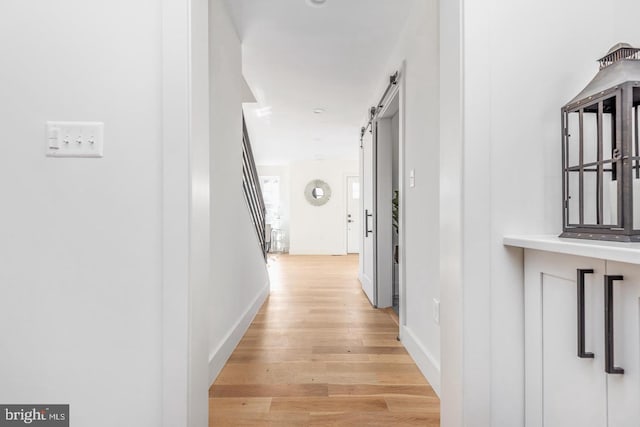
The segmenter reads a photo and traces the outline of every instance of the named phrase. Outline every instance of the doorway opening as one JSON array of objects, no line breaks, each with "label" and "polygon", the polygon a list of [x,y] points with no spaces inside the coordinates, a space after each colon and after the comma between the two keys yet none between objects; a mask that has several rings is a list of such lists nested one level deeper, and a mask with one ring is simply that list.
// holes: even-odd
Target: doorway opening
[{"label": "doorway opening", "polygon": [[386,293],[385,304],[390,304],[398,316],[400,309],[400,278],[399,272],[400,250],[400,224],[399,220],[400,208],[400,186],[399,165],[400,151],[400,109],[399,94],[397,90],[380,113],[376,121],[376,138],[378,155],[377,182],[377,197],[382,203],[378,204],[379,213],[378,232],[378,253],[382,256],[378,256],[378,269],[380,273],[379,292]]}]

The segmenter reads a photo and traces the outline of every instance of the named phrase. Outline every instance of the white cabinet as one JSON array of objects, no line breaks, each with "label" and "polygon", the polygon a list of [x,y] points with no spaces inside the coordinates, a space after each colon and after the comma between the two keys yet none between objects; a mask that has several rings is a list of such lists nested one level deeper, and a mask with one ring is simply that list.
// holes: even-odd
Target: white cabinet
[{"label": "white cabinet", "polygon": [[[526,427],[640,427],[640,265],[631,264],[537,250],[525,249],[525,343]],[[623,280],[612,281],[613,335],[606,333],[606,276],[622,276]],[[624,369],[624,374],[605,373],[608,336],[613,338],[613,364]],[[579,270],[583,271],[583,301],[579,296]],[[584,316],[580,316],[581,301],[584,302]]]},{"label": "white cabinet", "polygon": [[640,266],[630,264],[607,261],[607,274],[623,275],[624,280],[614,283],[613,287],[614,355],[614,365],[625,370],[623,375],[607,375],[608,417],[609,427],[640,427]]}]

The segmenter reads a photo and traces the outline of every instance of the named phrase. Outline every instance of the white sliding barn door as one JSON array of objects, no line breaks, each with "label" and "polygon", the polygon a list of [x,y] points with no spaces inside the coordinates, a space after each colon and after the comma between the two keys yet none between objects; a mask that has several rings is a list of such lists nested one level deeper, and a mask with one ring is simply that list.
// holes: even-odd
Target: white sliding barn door
[{"label": "white sliding barn door", "polygon": [[361,250],[360,254],[361,260],[360,282],[364,291],[372,305],[377,306],[376,283],[376,252],[375,215],[375,171],[376,157],[374,140],[371,132],[366,131],[363,137],[360,153],[361,159],[361,198],[362,214],[361,218],[362,230]]},{"label": "white sliding barn door", "polygon": [[361,152],[362,176],[362,212],[363,234],[361,258],[362,256],[360,279],[362,286],[372,305],[383,308],[392,306],[393,290],[392,258],[393,254],[392,225],[392,200],[393,196],[392,183],[392,145],[391,141],[392,135],[391,119],[385,118],[375,119],[372,125],[373,132],[366,131]]}]

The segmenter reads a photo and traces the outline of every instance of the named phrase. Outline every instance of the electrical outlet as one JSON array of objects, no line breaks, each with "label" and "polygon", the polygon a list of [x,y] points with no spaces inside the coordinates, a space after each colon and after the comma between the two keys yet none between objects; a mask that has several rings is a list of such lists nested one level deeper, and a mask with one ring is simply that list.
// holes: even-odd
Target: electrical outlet
[{"label": "electrical outlet", "polygon": [[440,301],[434,297],[433,302],[433,319],[435,323],[439,325],[440,321]]},{"label": "electrical outlet", "polygon": [[103,157],[103,134],[104,124],[99,122],[54,122],[50,121],[46,123],[46,156],[51,157]]}]

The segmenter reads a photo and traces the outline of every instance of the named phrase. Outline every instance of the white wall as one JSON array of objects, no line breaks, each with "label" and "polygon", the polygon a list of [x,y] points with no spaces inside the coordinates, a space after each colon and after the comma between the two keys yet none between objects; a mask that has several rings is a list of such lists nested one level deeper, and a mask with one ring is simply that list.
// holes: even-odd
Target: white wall
[{"label": "white wall", "polygon": [[283,245],[288,250],[289,246],[290,226],[290,197],[291,193],[290,188],[290,174],[289,165],[258,165],[257,168],[259,176],[278,176],[280,180],[280,228],[284,234]]},{"label": "white wall", "polygon": [[[438,105],[439,93],[438,30],[438,5],[436,0],[417,2],[393,55],[388,61],[388,75],[400,69],[404,60],[406,67],[403,77],[400,102],[405,114],[403,122],[399,124],[401,133],[404,137],[404,157],[400,158],[403,173],[401,191],[401,227],[404,231],[404,241],[401,252],[405,266],[404,277],[405,288],[401,292],[400,305],[401,339],[416,362],[436,391],[440,390],[440,327],[432,320],[433,298],[439,299],[439,150]],[[372,94],[372,106],[377,101],[388,81],[387,76],[382,76],[379,90]],[[415,187],[409,188],[409,171],[415,170]]]},{"label": "white wall", "polygon": [[[111,2],[62,0],[55,3],[6,1],[0,5],[0,49],[7,64],[0,68],[1,126],[5,133],[4,155],[0,157],[0,285],[3,296],[0,300],[0,401],[7,403],[70,403],[73,425],[111,426],[124,423],[139,426],[207,424],[207,388],[269,290],[266,270],[241,192],[241,106],[244,83],[240,73],[240,45],[219,0],[212,0],[209,15],[206,0]],[[45,159],[44,122],[48,120],[88,120],[105,122],[105,157],[101,159]],[[209,151],[209,64],[212,69],[212,147]],[[208,60],[208,16],[211,20],[211,65]],[[210,197],[214,200],[213,217],[209,219]],[[210,185],[209,158],[214,167]],[[209,238],[215,243],[209,255]],[[229,184],[236,175],[237,186]]]},{"label": "white wall", "polygon": [[[443,101],[442,128],[450,129],[462,123],[463,138],[457,139],[454,131],[442,136],[441,147],[447,154],[442,165],[441,179],[452,186],[442,186],[441,202],[454,209],[458,208],[449,196],[459,194],[461,223],[443,223],[455,238],[461,236],[463,247],[457,251],[449,245],[442,267],[443,274],[458,265],[457,280],[443,279],[443,310],[462,314],[462,327],[451,317],[443,318],[443,330],[452,333],[445,340],[463,341],[448,343],[442,359],[457,362],[462,354],[462,377],[452,369],[443,372],[443,388],[452,391],[443,394],[443,426],[522,426],[524,409],[522,255],[519,250],[507,249],[501,243],[504,234],[559,233],[561,228],[560,108],[584,87],[597,71],[596,60],[617,42],[634,35],[633,25],[621,26],[614,19],[622,9],[625,16],[638,15],[640,6],[637,2],[611,3],[572,0],[559,3],[550,0],[518,2],[487,0],[479,2],[464,1],[464,12],[444,14],[440,32],[449,43],[442,46],[443,76],[459,76],[455,55],[461,55],[463,76],[458,82],[449,81],[446,87],[455,94],[458,87],[464,87],[462,110],[456,110],[455,100]],[[457,28],[458,34],[450,34],[449,28]],[[598,28],[598,32],[588,32],[584,28]]]},{"label": "white wall", "polygon": [[[70,403],[72,425],[111,426],[124,424],[154,427],[161,425],[161,299],[162,293],[161,270],[161,3],[153,0],[128,1],[60,0],[55,2],[7,0],[0,3],[0,48],[3,64],[0,68],[0,126],[4,132],[0,160],[0,337],[0,400],[4,403]],[[64,159],[44,158],[44,122],[48,120],[93,120],[105,122],[104,159]]]},{"label": "white wall", "polygon": [[209,5],[210,29],[211,111],[211,198],[212,202],[211,233],[212,256],[211,263],[213,283],[209,293],[209,356],[210,381],[215,378],[240,339],[269,292],[269,283],[266,266],[242,191],[242,102],[248,101],[242,70],[240,42],[222,0],[212,0]]},{"label": "white wall", "polygon": [[[358,170],[359,166],[357,160],[314,160],[290,163],[290,254],[295,255],[327,255],[346,254],[346,176],[359,176]],[[308,203],[304,195],[306,184],[315,179],[325,180],[333,191],[330,199],[324,206],[314,206]]]},{"label": "white wall", "polygon": [[[485,416],[489,409],[484,392],[465,387],[463,371],[464,362],[463,327],[462,251],[463,247],[462,211],[463,145],[464,134],[463,127],[464,88],[462,83],[463,63],[462,59],[463,47],[463,0],[439,1],[440,81],[440,117],[439,130],[440,134],[439,171],[439,223],[441,238],[439,244],[439,278],[441,298],[441,425],[447,427],[463,427],[466,410],[464,396],[474,396],[466,406],[471,406],[471,402],[476,401],[475,416],[479,419],[478,424],[490,425]],[[477,375],[489,375],[489,372],[478,372]]]}]

